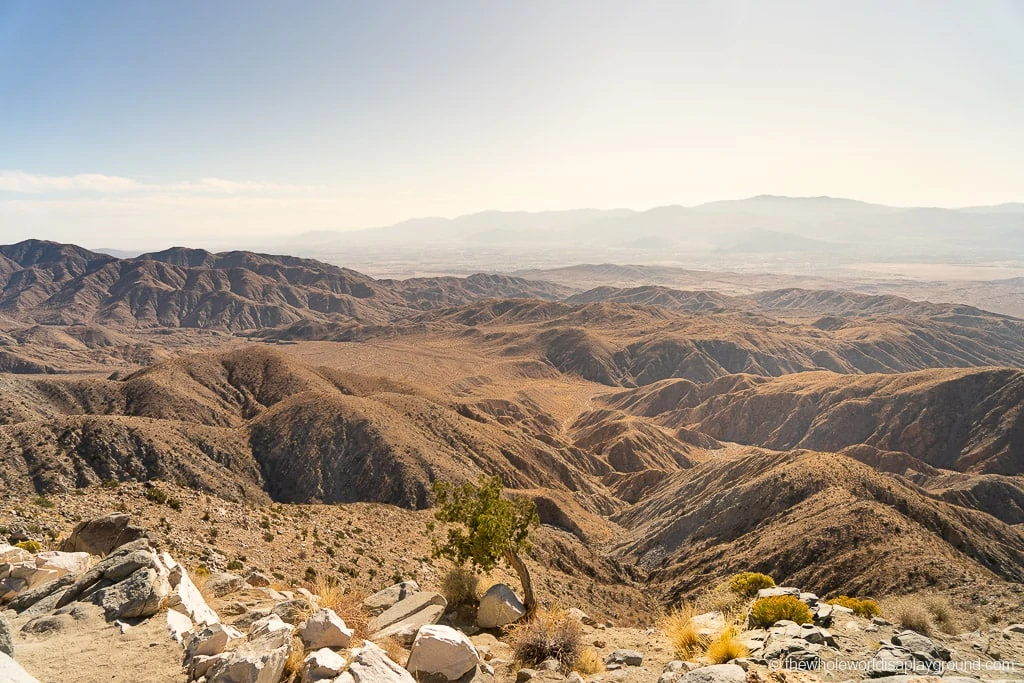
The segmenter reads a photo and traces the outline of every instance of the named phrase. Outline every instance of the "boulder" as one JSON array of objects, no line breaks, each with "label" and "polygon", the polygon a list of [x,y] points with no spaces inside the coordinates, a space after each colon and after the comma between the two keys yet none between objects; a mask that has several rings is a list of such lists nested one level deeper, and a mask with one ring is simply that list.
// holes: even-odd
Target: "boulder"
[{"label": "boulder", "polygon": [[683,675],[678,679],[679,683],[746,683],[746,673],[740,666],[733,664],[720,664],[697,668]]},{"label": "boulder", "polygon": [[499,583],[491,586],[481,598],[477,613],[477,625],[482,628],[498,628],[514,623],[523,617],[526,613],[526,608],[508,585]]},{"label": "boulder", "polygon": [[39,683],[39,681],[26,672],[15,660],[5,653],[0,652],[0,680],[4,683]]},{"label": "boulder", "polygon": [[311,683],[324,680],[333,680],[340,675],[345,668],[346,662],[344,658],[329,648],[321,648],[307,655],[304,661],[302,672],[302,683]]},{"label": "boulder", "polygon": [[329,609],[320,609],[307,619],[299,628],[298,633],[307,649],[314,650],[325,648],[347,648],[353,636],[353,632],[335,612]]},{"label": "boulder", "polygon": [[951,661],[951,654],[948,649],[925,636],[910,630],[904,630],[893,635],[891,640],[894,645],[900,646],[906,648],[916,654],[923,654],[927,659],[942,661],[946,662]]},{"label": "boulder", "polygon": [[578,621],[586,625],[592,625],[595,623],[593,619],[580,609],[574,607],[568,609],[567,612],[569,617]]},{"label": "boulder", "polygon": [[440,676],[450,681],[455,681],[476,668],[480,661],[478,652],[465,634],[451,627],[439,625],[426,625],[419,630],[412,645],[406,669],[413,675],[424,674]]},{"label": "boulder", "polygon": [[291,640],[275,648],[268,648],[264,642],[252,642],[244,644],[235,650],[217,655],[204,662],[206,666],[205,675],[208,683],[278,683],[282,676],[290,652]]},{"label": "boulder", "polygon": [[271,614],[254,622],[250,628],[249,635],[250,642],[259,641],[274,644],[290,643],[293,631],[293,627],[275,614]]},{"label": "boulder", "polygon": [[826,628],[831,627],[834,619],[834,609],[832,605],[824,602],[818,602],[813,611],[813,620],[815,624]]},{"label": "boulder", "polygon": [[271,611],[285,622],[292,625],[297,625],[305,619],[313,611],[313,607],[305,598],[293,598],[279,603],[274,606]]},{"label": "boulder", "polygon": [[44,551],[36,555],[34,559],[38,568],[59,571],[61,576],[68,574],[78,575],[83,573],[89,568],[90,560],[90,554],[83,552]]},{"label": "boulder", "polygon": [[80,522],[62,543],[60,549],[66,552],[85,552],[92,555],[107,555],[115,549],[127,543],[146,537],[146,531],[140,527],[130,525],[130,517],[126,514],[113,514]]},{"label": "boulder", "polygon": [[931,675],[942,676],[941,663],[935,668],[926,662],[918,661],[909,649],[890,644],[883,644],[866,665],[866,677],[875,678],[903,675],[921,675],[926,673]]},{"label": "boulder", "polygon": [[230,627],[225,626],[219,623],[203,626],[186,637],[184,642],[185,648],[185,658],[188,660],[198,655],[209,656],[220,654],[226,650],[230,640],[242,638],[242,634]]},{"label": "boulder", "polygon": [[268,587],[272,584],[268,576],[256,571],[253,571],[248,574],[245,580],[248,585],[255,587]]},{"label": "boulder", "polygon": [[206,590],[216,597],[223,597],[243,589],[246,584],[244,579],[237,575],[225,572],[210,575],[205,584]]},{"label": "boulder", "polygon": [[9,623],[4,615],[0,612],[0,652],[10,657],[14,658],[14,648],[13,639]]},{"label": "boulder", "polygon": [[368,597],[363,601],[362,606],[371,616],[375,616],[390,608],[397,603],[416,593],[420,592],[420,588],[416,581],[406,581],[391,586],[380,591]]},{"label": "boulder", "polygon": [[391,607],[369,621],[367,628],[369,632],[376,633],[391,625],[408,618],[426,607],[437,606],[446,607],[447,603],[444,597],[437,593],[421,592],[412,595],[396,603]]},{"label": "boulder", "polygon": [[7,606],[8,608],[20,613],[61,590],[68,587],[74,583],[76,579],[74,575],[70,574],[66,574],[58,579],[41,585],[35,588],[21,592],[11,599]]},{"label": "boulder", "polygon": [[[412,675],[405,669],[391,660],[381,648],[367,640],[362,647],[357,649],[346,673],[350,679],[347,683],[417,683]],[[346,677],[343,673],[335,683],[346,683]]]},{"label": "boulder", "polygon": [[149,617],[155,614],[170,591],[166,578],[158,574],[156,570],[149,568],[141,568],[122,581],[96,591],[92,599],[103,608],[108,621]]},{"label": "boulder", "polygon": [[432,605],[422,609],[406,618],[379,631],[372,634],[374,640],[381,640],[389,638],[395,639],[402,647],[410,648],[415,637],[420,628],[426,625],[438,623],[444,613],[445,607],[438,605]]}]

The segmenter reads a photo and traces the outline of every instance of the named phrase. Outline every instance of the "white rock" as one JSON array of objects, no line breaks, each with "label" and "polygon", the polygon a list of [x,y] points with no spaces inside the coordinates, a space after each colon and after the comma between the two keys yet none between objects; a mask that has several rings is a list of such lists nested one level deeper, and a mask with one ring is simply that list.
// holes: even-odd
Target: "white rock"
[{"label": "white rock", "polygon": [[721,664],[697,668],[685,674],[679,679],[679,683],[746,683],[746,673],[740,666],[732,664]]},{"label": "white rock", "polygon": [[24,562],[32,559],[32,554],[21,548],[4,543],[0,545],[0,563],[15,563]]},{"label": "white rock", "polygon": [[359,650],[353,650],[353,658],[346,673],[338,678],[335,683],[417,683],[408,671],[390,659],[383,650],[368,640]]},{"label": "white rock", "polygon": [[526,614],[526,608],[521,602],[509,586],[500,583],[492,586],[481,598],[477,614],[477,625],[483,628],[495,628],[505,626],[516,622]]},{"label": "white rock", "polygon": [[395,639],[402,647],[409,648],[420,628],[426,625],[438,623],[444,613],[446,607],[438,605],[432,605],[426,607],[402,620],[372,634],[371,639],[378,641],[389,638]]},{"label": "white rock", "polygon": [[275,614],[270,614],[255,621],[250,628],[249,637],[250,642],[255,641],[265,641],[276,646],[291,642],[293,627],[285,622]]},{"label": "white rock", "polygon": [[375,616],[388,609],[400,601],[420,591],[418,583],[414,581],[406,581],[388,587],[370,596],[364,600],[362,604],[365,610],[370,614]]},{"label": "white rock", "polygon": [[705,636],[716,636],[724,631],[726,627],[726,619],[724,613],[717,611],[695,615],[692,619],[692,623],[698,634]]},{"label": "white rock", "polygon": [[0,680],[4,683],[39,683],[35,678],[30,675],[13,659],[5,653],[0,652]]},{"label": "white rock", "polygon": [[417,634],[412,646],[406,669],[413,674],[421,673],[442,676],[451,682],[457,680],[477,666],[480,661],[479,654],[466,635],[451,627],[440,625],[428,625],[422,627]]},{"label": "white rock", "polygon": [[305,657],[301,680],[305,683],[310,683],[327,679],[334,679],[341,674],[346,665],[345,659],[330,649],[321,648]]},{"label": "white rock", "polygon": [[215,624],[203,626],[186,637],[185,644],[186,660],[198,655],[209,656],[216,655],[224,652],[227,647],[230,635],[220,623]]},{"label": "white rock", "polygon": [[189,617],[175,609],[168,609],[167,614],[167,626],[170,637],[178,643],[183,643],[186,634],[192,630],[193,624]]},{"label": "white rock", "polygon": [[88,570],[90,563],[90,555],[85,552],[44,551],[35,556],[36,566],[41,569],[47,569],[61,571],[58,577],[68,573],[78,575]]},{"label": "white rock", "polygon": [[208,624],[219,623],[220,619],[216,612],[208,605],[199,590],[190,579],[184,568],[179,565],[170,570],[168,579],[173,589],[168,599],[168,607],[175,609],[187,615],[197,624]]},{"label": "white rock", "polygon": [[308,649],[334,648],[339,649],[348,647],[354,632],[347,627],[344,621],[333,611],[329,609],[320,609],[307,619],[299,628],[299,635]]}]

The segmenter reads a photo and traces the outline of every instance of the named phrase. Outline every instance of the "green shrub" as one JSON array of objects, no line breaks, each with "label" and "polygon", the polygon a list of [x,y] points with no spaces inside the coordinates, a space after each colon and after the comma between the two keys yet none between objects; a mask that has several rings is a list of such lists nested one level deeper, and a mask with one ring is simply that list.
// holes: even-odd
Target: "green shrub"
[{"label": "green shrub", "polygon": [[755,596],[759,590],[766,588],[770,588],[776,585],[772,577],[762,573],[752,572],[745,572],[734,575],[730,578],[728,582],[729,589],[734,593],[750,598]]},{"label": "green shrub", "polygon": [[881,610],[877,603],[873,600],[867,599],[859,599],[844,595],[831,600],[831,604],[845,607],[852,610],[856,616],[867,618],[878,616],[881,614]]},{"label": "green shrub", "polygon": [[794,596],[790,595],[782,595],[763,598],[756,600],[751,608],[750,616],[752,621],[757,625],[763,627],[768,627],[781,620],[790,620],[799,624],[810,623],[813,617],[807,605]]},{"label": "green shrub", "polygon": [[237,559],[229,561],[226,568],[230,571],[234,571],[243,570],[244,566],[243,562]]},{"label": "green shrub", "polygon": [[183,506],[182,500],[175,498],[167,498],[167,505],[174,510],[181,510]]},{"label": "green shrub", "polygon": [[33,502],[36,506],[49,509],[55,507],[55,503],[44,495],[41,495],[34,499],[33,498]]},{"label": "green shrub", "polygon": [[38,541],[32,540],[24,540],[15,544],[15,546],[34,554],[38,553],[42,551],[42,545]]},{"label": "green shrub", "polygon": [[145,489],[144,497],[151,502],[162,505],[166,503],[168,498],[167,494],[161,489],[155,486]]}]

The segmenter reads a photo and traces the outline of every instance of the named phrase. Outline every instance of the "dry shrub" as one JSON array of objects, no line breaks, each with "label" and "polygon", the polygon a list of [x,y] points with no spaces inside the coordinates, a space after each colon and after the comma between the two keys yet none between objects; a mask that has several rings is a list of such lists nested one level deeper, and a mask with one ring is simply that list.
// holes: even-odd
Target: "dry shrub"
[{"label": "dry shrub", "polygon": [[721,612],[728,622],[738,622],[740,618],[745,616],[749,602],[747,598],[732,591],[727,581],[705,591],[697,597],[694,603],[694,613]]},{"label": "dry shrub", "polygon": [[300,637],[293,637],[291,650],[285,664],[284,672],[282,680],[287,681],[297,681],[301,675],[305,657],[304,643]]},{"label": "dry shrub", "polygon": [[475,604],[478,600],[478,593],[480,582],[479,577],[469,569],[463,566],[454,566],[444,576],[441,583],[440,591],[447,601],[449,605],[454,607]]},{"label": "dry shrub", "polygon": [[367,627],[369,616],[361,605],[366,596],[360,591],[346,591],[339,582],[329,577],[318,577],[311,585],[309,590],[318,597],[319,606],[333,611],[345,622],[346,626],[354,631],[353,639],[364,639],[368,636]]},{"label": "dry shrub", "polygon": [[728,581],[729,590],[738,595],[748,598],[754,597],[760,589],[770,588],[776,585],[772,577],[762,573],[752,572],[742,572],[731,577]]},{"label": "dry shrub", "polygon": [[394,637],[388,637],[374,642],[384,650],[388,657],[394,662],[402,666],[406,665],[408,657],[408,652]]},{"label": "dry shrub", "polygon": [[886,601],[884,610],[889,618],[904,628],[926,635],[930,635],[932,631],[932,626],[930,614],[923,601],[915,597],[907,596]]},{"label": "dry shrub", "polygon": [[736,639],[736,631],[730,628],[723,632],[709,644],[705,654],[712,664],[723,664],[737,658],[746,657],[749,653],[749,649]]},{"label": "dry shrub", "polygon": [[536,665],[548,659],[557,659],[564,674],[571,672],[579,661],[582,649],[582,626],[579,621],[570,617],[566,611],[561,609],[553,609],[546,612],[539,612],[532,621],[519,624],[512,628],[509,635],[509,641],[513,649],[515,660],[522,666]]},{"label": "dry shrub", "polygon": [[589,647],[583,649],[575,666],[575,671],[584,675],[591,675],[604,672],[605,666],[600,654],[593,648]]},{"label": "dry shrub", "polygon": [[676,656],[682,659],[691,660],[705,650],[710,640],[707,636],[700,634],[693,622],[695,611],[691,605],[685,603],[671,610],[661,621],[660,629],[668,639],[674,650]]},{"label": "dry shrub", "polygon": [[838,597],[829,601],[831,604],[845,607],[852,610],[855,615],[860,617],[869,618],[881,615],[881,610],[878,604],[874,600],[868,599],[860,599],[844,595]]},{"label": "dry shrub", "polygon": [[934,624],[941,631],[948,634],[955,634],[959,632],[960,628],[960,623],[954,608],[948,600],[941,596],[931,596],[925,600],[925,607],[929,613]]},{"label": "dry shrub", "polygon": [[798,624],[810,623],[813,617],[807,605],[794,596],[790,595],[782,595],[763,598],[756,600],[752,605],[750,615],[752,620],[759,626],[768,627],[781,620],[791,620]]},{"label": "dry shrub", "polygon": [[40,542],[33,540],[23,540],[15,544],[15,547],[25,550],[30,553],[37,554],[42,551],[43,548]]}]

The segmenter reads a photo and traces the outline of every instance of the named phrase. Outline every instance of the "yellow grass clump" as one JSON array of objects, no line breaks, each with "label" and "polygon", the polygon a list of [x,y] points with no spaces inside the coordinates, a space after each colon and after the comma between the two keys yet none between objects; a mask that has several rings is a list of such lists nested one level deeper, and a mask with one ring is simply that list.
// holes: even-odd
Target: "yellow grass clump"
[{"label": "yellow grass clump", "polygon": [[749,654],[749,649],[736,638],[736,633],[735,629],[731,628],[723,632],[709,644],[705,653],[708,660],[713,664],[721,664],[726,663],[734,659],[745,657]]},{"label": "yellow grass clump", "polygon": [[668,639],[677,657],[687,660],[691,660],[704,651],[710,642],[709,638],[699,632],[692,619],[695,615],[694,608],[690,605],[685,603],[671,610],[661,621],[660,629]]},{"label": "yellow grass clump", "polygon": [[565,610],[556,608],[545,612],[539,612],[533,620],[515,626],[510,630],[509,639],[516,662],[523,666],[537,665],[548,659],[557,659],[564,674],[573,670],[579,661],[582,650],[582,624],[570,616]]}]

